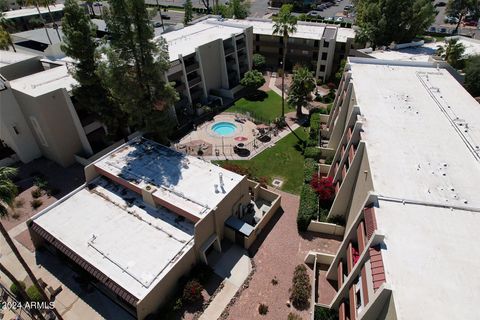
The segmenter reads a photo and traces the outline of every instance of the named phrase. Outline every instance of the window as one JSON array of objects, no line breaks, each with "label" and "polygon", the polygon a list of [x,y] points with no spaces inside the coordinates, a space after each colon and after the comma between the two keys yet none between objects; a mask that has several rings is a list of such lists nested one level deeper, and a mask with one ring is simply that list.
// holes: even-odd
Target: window
[{"label": "window", "polygon": [[344,51],[346,47],[345,43],[342,43],[341,46],[341,50]]},{"label": "window", "polygon": [[327,60],[327,53],[325,52],[323,52],[321,58],[322,62],[323,61]]},{"label": "window", "polygon": [[329,42],[325,41],[324,40],[323,46],[324,48],[328,48],[329,46]]},{"label": "window", "polygon": [[260,47],[258,46],[256,46],[256,50],[254,51],[259,52],[260,51]]},{"label": "window", "polygon": [[319,46],[319,40],[315,40],[314,45],[315,48],[318,48]]},{"label": "window", "polygon": [[36,119],[32,116],[31,115],[30,120],[31,122],[35,131],[40,142],[43,146],[48,147],[48,144],[42,131]]},{"label": "window", "polygon": [[325,72],[325,65],[320,65],[320,72]]},{"label": "window", "polygon": [[256,34],[256,41],[259,41],[260,39],[260,35],[258,34]]}]

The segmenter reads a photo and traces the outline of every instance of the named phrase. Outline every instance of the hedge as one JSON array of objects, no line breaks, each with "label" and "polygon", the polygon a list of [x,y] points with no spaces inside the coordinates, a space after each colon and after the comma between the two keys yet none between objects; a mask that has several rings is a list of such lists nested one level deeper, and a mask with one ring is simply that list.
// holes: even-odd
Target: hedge
[{"label": "hedge", "polygon": [[309,184],[312,179],[312,176],[318,171],[318,167],[317,163],[314,159],[310,158],[306,158],[304,164],[304,180],[306,184]]},{"label": "hedge", "polygon": [[[12,283],[10,287],[10,291],[17,299],[21,299],[22,297],[20,293],[20,289],[17,287],[15,283]],[[26,286],[24,282],[22,281],[18,281],[21,287],[23,287],[24,291],[26,288]]]},{"label": "hedge", "polygon": [[43,301],[43,299],[42,295],[39,291],[36,286],[32,285],[26,291],[27,295],[32,302],[39,302]]},{"label": "hedge", "polygon": [[305,147],[304,156],[306,158],[311,158],[317,161],[320,159],[321,155],[321,151],[319,148],[315,147],[307,147],[306,149]]},{"label": "hedge", "polygon": [[306,231],[309,225],[311,220],[318,214],[319,207],[319,203],[318,198],[316,193],[309,184],[304,184],[301,191],[300,198],[300,204],[297,217],[297,227],[299,231]]},{"label": "hedge", "polygon": [[293,306],[299,309],[303,309],[309,305],[309,303],[311,292],[311,287],[310,278],[307,272],[305,265],[301,264],[303,265],[299,265],[295,268],[294,275],[292,281],[291,295],[290,298],[292,302]]}]

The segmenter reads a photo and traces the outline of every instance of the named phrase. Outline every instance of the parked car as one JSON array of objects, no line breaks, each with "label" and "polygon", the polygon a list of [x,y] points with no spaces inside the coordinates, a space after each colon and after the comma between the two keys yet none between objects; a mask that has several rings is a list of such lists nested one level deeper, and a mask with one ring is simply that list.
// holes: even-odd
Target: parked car
[{"label": "parked car", "polygon": [[314,17],[321,17],[321,13],[318,11],[311,11],[307,13],[307,16]]},{"label": "parked car", "polygon": [[336,17],[326,17],[324,20],[324,22],[334,22],[335,18]]},{"label": "parked car", "polygon": [[335,17],[335,22],[343,22],[344,21],[344,17],[337,17],[336,19]]},{"label": "parked car", "polygon": [[446,3],[442,1],[437,3],[433,6],[436,7],[445,7],[446,5]]},{"label": "parked car", "polygon": [[102,3],[98,2],[96,2],[92,5],[95,6],[102,6]]},{"label": "parked car", "polygon": [[445,16],[444,21],[445,23],[452,24],[457,24],[459,20],[458,18],[450,16]]},{"label": "parked car", "polygon": [[171,17],[165,14],[161,14],[161,18],[165,20],[170,20],[171,18]]},{"label": "parked car", "polygon": [[478,22],[473,20],[469,20],[471,21],[466,21],[464,22],[464,26],[477,26],[478,24]]},{"label": "parked car", "polygon": [[162,26],[161,22],[157,21],[152,21],[152,26],[155,28],[161,27]]},{"label": "parked car", "polygon": [[316,6],[316,10],[321,11],[323,11],[325,8],[326,10],[326,8],[325,4],[321,4]]},{"label": "parked car", "polygon": [[346,5],[344,8],[345,11],[349,11],[353,9],[353,6],[351,5]]}]

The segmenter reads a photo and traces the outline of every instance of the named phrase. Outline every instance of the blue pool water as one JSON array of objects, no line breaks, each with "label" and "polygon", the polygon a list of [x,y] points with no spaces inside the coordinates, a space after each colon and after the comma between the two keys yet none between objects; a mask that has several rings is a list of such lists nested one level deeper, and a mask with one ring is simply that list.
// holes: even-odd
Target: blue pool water
[{"label": "blue pool water", "polygon": [[224,136],[230,135],[234,133],[237,129],[236,125],[232,123],[228,122],[220,122],[216,123],[211,127],[212,131],[219,135]]}]

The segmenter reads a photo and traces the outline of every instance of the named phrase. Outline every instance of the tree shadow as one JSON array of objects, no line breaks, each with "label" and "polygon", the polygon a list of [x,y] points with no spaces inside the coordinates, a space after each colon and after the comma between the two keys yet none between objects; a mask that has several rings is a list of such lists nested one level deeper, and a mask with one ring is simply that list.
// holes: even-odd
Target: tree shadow
[{"label": "tree shadow", "polygon": [[267,97],[268,99],[268,94],[265,92],[260,90],[256,90],[254,91],[246,94],[245,99],[248,101],[264,101]]},{"label": "tree shadow", "polygon": [[315,239],[321,238],[324,239],[342,241],[343,239],[343,237],[342,236],[338,236],[327,234],[309,231],[305,231],[307,232],[299,232],[299,235],[305,240],[311,241]]}]

